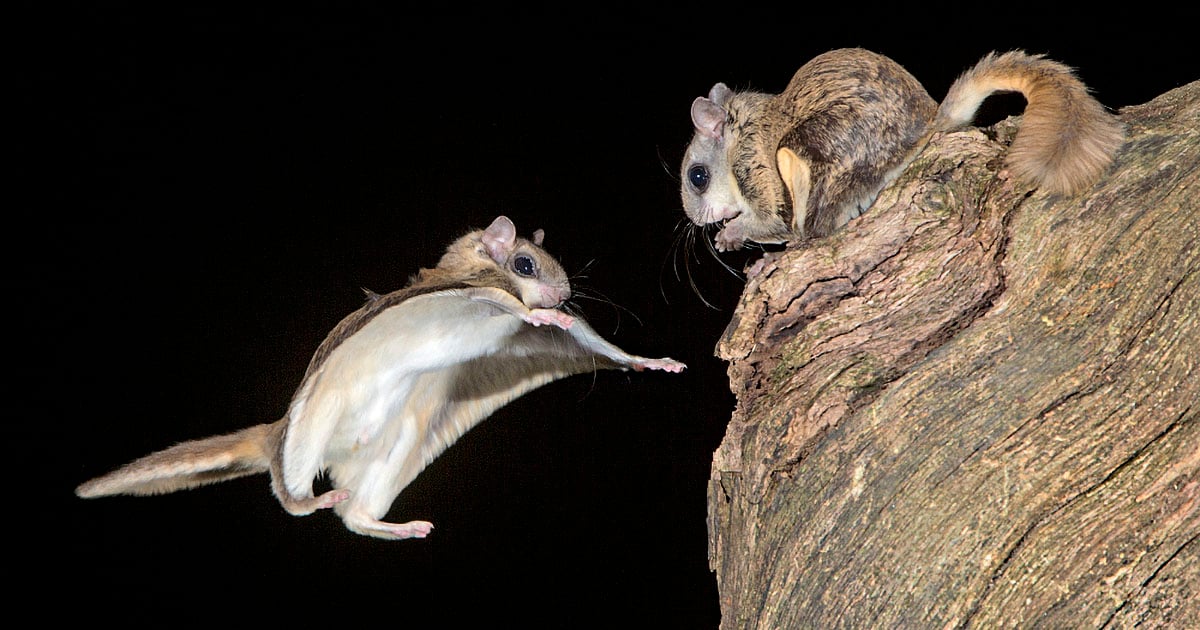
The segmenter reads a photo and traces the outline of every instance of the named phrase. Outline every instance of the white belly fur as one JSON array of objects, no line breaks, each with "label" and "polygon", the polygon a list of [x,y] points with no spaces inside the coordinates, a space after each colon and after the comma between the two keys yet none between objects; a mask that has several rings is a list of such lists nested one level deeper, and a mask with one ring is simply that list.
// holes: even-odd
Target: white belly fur
[{"label": "white belly fur", "polygon": [[337,347],[303,387],[291,409],[283,459],[285,486],[296,496],[311,496],[313,479],[327,467],[336,486],[351,490],[351,503],[367,502],[370,513],[383,515],[392,499],[427,464],[421,454],[429,415],[444,398],[445,383],[428,375],[470,359],[493,353],[524,323],[519,318],[485,303],[474,302],[449,294],[431,294],[410,299],[382,312]]}]

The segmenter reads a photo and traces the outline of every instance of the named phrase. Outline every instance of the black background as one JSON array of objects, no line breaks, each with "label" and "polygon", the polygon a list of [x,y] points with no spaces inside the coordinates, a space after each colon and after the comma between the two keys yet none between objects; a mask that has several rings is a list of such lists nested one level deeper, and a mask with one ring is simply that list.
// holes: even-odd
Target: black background
[{"label": "black background", "polygon": [[[676,174],[691,133],[687,108],[716,81],[777,93],[803,62],[832,47],[863,46],[894,57],[939,99],[955,76],[989,51],[1022,48],[1074,65],[1104,105],[1137,105],[1197,77],[1193,27],[1184,16],[1101,14],[1097,8],[1066,10],[885,5],[782,10],[692,5],[659,10],[599,6],[448,8],[436,14],[307,4],[284,7],[106,4],[36,5],[9,22],[19,41],[12,88],[16,199],[8,223],[16,377],[9,389],[15,453],[8,507],[21,598],[56,594],[50,617],[149,621],[163,608],[192,615],[326,613],[357,622],[451,625],[483,613],[498,627],[715,627],[719,619],[716,579],[707,567],[706,494],[711,458],[734,406],[723,363],[712,354],[743,285],[708,253],[685,248]],[[507,214],[525,236],[538,227],[588,300],[575,301],[597,330],[631,353],[679,358],[690,366],[684,374],[608,372],[576,376],[540,388],[497,412],[442,455],[396,500],[391,520],[430,519],[437,529],[425,540],[388,542],[350,534],[332,512],[292,518],[272,498],[264,475],[162,497],[78,500],[74,485],[155,449],[280,418],[315,348],[334,324],[362,303],[364,287],[381,293],[399,288],[418,267],[433,265],[450,239]],[[994,98],[983,117],[1003,115],[1012,102]],[[736,271],[758,253],[722,256]]]}]

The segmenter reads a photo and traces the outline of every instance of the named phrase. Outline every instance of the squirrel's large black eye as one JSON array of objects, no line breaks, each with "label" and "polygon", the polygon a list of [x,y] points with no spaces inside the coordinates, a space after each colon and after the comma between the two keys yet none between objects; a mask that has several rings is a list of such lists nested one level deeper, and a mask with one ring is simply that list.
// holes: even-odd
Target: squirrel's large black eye
[{"label": "squirrel's large black eye", "polygon": [[710,178],[708,168],[702,164],[695,164],[688,169],[687,175],[689,182],[695,191],[702,194],[708,188]]},{"label": "squirrel's large black eye", "polygon": [[534,276],[536,272],[536,268],[533,260],[530,256],[520,255],[513,259],[512,268],[519,274],[523,276],[530,277]]}]

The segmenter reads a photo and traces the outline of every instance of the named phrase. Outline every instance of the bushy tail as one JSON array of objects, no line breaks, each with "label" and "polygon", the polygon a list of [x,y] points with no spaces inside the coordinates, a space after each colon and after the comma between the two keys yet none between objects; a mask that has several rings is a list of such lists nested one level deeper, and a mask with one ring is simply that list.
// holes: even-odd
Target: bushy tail
[{"label": "bushy tail", "polygon": [[1092,97],[1087,87],[1076,77],[1071,68],[1038,55],[1029,55],[1022,51],[1012,51],[1002,54],[990,53],[953,83],[940,107],[933,126],[935,131],[948,131],[970,124],[984,99],[996,92],[1016,91],[1022,93],[1027,102],[1020,128],[1007,156],[1007,165],[1020,179],[1058,193],[1073,194],[1094,183],[1108,167],[1124,140],[1124,129],[1120,122]]},{"label": "bushy tail", "polygon": [[138,459],[108,474],[90,480],[78,486],[75,491],[78,497],[90,498],[120,494],[143,495],[163,494],[268,471],[272,455],[282,433],[283,421],[258,425],[234,433],[181,443]]}]

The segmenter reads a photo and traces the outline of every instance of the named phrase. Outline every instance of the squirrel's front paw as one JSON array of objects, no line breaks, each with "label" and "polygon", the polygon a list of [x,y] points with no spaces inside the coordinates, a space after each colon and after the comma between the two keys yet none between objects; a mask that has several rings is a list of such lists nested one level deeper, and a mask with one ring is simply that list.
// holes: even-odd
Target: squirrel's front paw
[{"label": "squirrel's front paw", "polygon": [[573,317],[560,311],[553,309],[532,309],[525,318],[526,322],[534,326],[540,326],[545,324],[554,325],[563,329],[567,329],[571,327],[575,321]]}]

